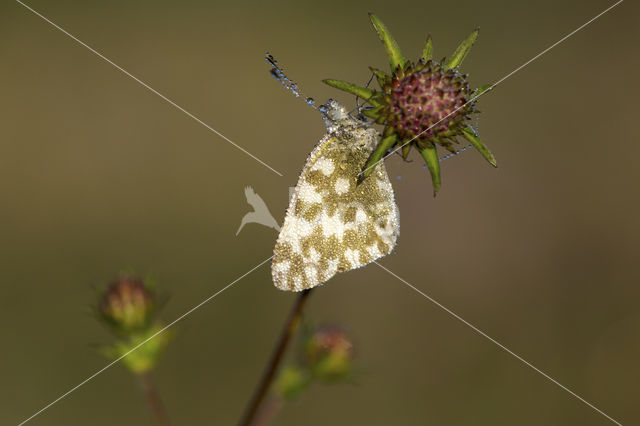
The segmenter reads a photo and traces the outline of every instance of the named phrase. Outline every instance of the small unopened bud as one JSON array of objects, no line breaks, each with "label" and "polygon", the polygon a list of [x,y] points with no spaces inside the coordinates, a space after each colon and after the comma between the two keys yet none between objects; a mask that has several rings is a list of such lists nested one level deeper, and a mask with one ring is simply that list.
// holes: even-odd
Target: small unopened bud
[{"label": "small unopened bud", "polygon": [[276,393],[286,400],[291,400],[298,396],[306,389],[310,382],[308,373],[301,368],[294,365],[289,365],[282,370],[274,384],[274,389]]},{"label": "small unopened bud", "polygon": [[349,377],[352,369],[352,362],[354,355],[354,348],[351,340],[344,331],[336,327],[325,326],[317,329],[309,338],[305,346],[305,354],[308,363],[314,376],[326,381],[338,381]]},{"label": "small unopened bud", "polygon": [[155,295],[144,283],[141,279],[126,276],[122,276],[117,280],[109,285],[100,302],[98,308],[101,317],[111,326],[117,331],[125,334],[143,331],[149,326],[156,310]]}]

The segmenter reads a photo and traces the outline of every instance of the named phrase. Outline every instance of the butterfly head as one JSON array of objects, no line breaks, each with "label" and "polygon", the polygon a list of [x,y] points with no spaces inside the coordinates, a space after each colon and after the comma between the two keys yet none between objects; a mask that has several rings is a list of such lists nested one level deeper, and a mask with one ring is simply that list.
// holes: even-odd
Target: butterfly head
[{"label": "butterfly head", "polygon": [[355,119],[350,115],[348,110],[341,104],[333,99],[329,99],[325,104],[318,107],[326,126],[328,133],[334,133],[342,129],[347,129],[368,127],[366,123]]}]

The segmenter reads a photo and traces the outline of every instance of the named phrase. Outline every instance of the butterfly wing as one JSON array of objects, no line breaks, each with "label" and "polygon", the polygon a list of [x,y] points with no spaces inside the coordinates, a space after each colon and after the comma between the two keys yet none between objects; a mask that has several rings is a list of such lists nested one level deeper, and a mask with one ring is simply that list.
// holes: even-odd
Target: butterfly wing
[{"label": "butterfly wing", "polygon": [[372,128],[353,127],[339,129],[326,135],[316,146],[309,156],[300,176],[288,208],[284,223],[275,246],[272,262],[272,275],[275,286],[283,290],[299,291],[314,287],[327,281],[337,273],[361,267],[390,253],[395,245],[399,232],[399,215],[392,188],[383,161],[377,164],[372,174],[360,184],[356,186],[357,178],[375,145],[377,134]]}]

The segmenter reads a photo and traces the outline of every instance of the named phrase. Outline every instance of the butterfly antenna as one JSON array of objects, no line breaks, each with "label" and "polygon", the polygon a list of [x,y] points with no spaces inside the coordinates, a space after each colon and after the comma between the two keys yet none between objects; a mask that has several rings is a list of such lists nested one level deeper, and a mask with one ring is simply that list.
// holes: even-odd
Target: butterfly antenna
[{"label": "butterfly antenna", "polygon": [[304,99],[305,103],[315,109],[319,109],[315,104],[315,100],[311,97],[306,97],[295,82],[289,78],[287,76],[283,68],[278,63],[274,56],[268,52],[265,55],[265,60],[271,65],[270,73],[284,88],[292,93],[295,97]]}]

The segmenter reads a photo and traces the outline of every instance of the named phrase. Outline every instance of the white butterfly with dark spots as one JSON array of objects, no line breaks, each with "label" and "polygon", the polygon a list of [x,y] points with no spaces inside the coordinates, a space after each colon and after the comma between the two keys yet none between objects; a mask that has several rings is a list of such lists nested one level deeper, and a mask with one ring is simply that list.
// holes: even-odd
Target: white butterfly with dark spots
[{"label": "white butterfly with dark spots", "polygon": [[301,173],[288,207],[286,217],[275,246],[272,261],[272,275],[275,286],[281,290],[300,291],[312,288],[325,282],[338,273],[358,268],[389,254],[393,249],[399,234],[399,213],[390,181],[383,162],[378,163],[369,177],[357,186],[357,179],[365,163],[376,145],[379,136],[376,130],[364,123],[353,119],[341,104],[330,100],[324,107],[323,113],[328,131],[311,152]]}]

